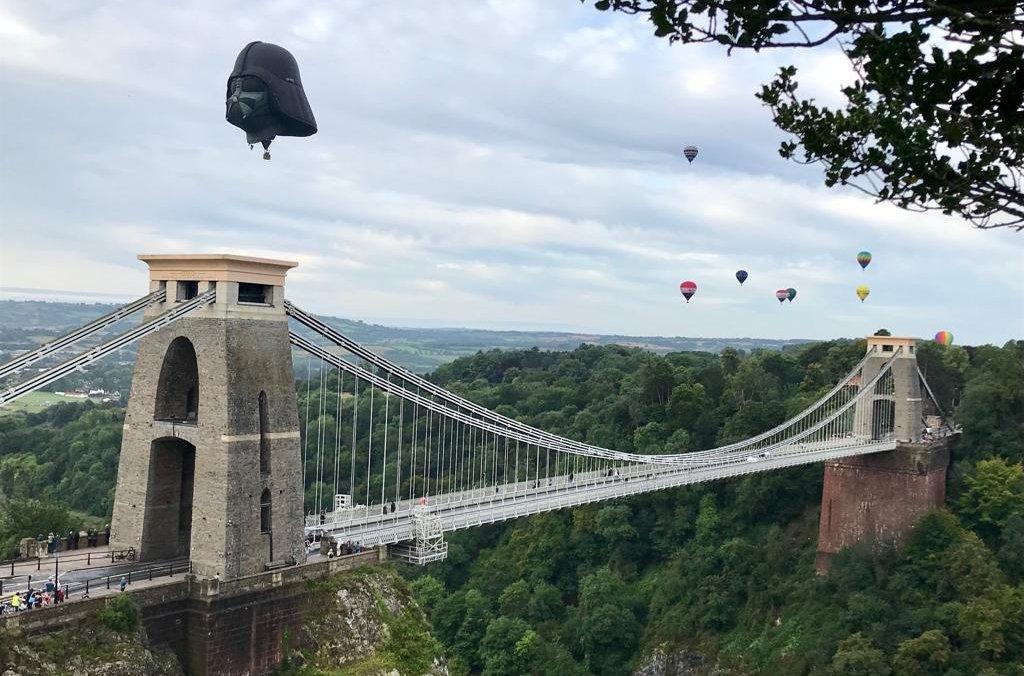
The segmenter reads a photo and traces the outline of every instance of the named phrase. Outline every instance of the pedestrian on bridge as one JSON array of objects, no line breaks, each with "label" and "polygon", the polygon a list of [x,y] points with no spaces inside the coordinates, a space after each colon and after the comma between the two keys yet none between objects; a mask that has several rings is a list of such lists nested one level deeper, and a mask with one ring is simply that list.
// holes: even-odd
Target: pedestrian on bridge
[{"label": "pedestrian on bridge", "polygon": [[122,576],[120,580],[119,587],[121,592],[124,592],[127,586],[127,580],[125,576]]}]

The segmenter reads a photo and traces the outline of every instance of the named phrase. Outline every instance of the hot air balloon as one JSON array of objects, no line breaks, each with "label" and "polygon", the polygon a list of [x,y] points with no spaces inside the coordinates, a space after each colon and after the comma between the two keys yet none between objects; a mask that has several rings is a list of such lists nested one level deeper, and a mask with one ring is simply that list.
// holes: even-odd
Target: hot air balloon
[{"label": "hot air balloon", "polygon": [[780,289],[775,292],[775,297],[779,300],[780,304],[784,302],[789,297],[789,293],[787,289]]},{"label": "hot air balloon", "polygon": [[736,278],[739,282],[741,286],[748,277],[747,271],[743,270],[738,270],[735,274]]},{"label": "hot air balloon", "polygon": [[680,285],[680,292],[685,298],[688,304],[690,300],[696,292],[697,286],[695,282],[691,281],[683,281]]},{"label": "hot air balloon", "polygon": [[856,259],[860,265],[864,270],[868,266],[872,259],[872,256],[870,252],[865,250],[866,251],[861,251],[857,254]]},{"label": "hot air balloon", "polygon": [[953,340],[953,335],[950,331],[944,330],[940,330],[935,334],[934,339],[935,342],[941,345],[947,346],[952,344]]},{"label": "hot air balloon", "polygon": [[870,293],[870,289],[868,285],[861,284],[856,289],[856,294],[861,301],[862,302],[867,298]]},{"label": "hot air balloon", "polygon": [[255,41],[245,46],[239,54],[227,81],[226,118],[229,123],[242,129],[250,146],[258,142],[264,147],[263,159],[270,160],[269,145],[276,136],[309,136],[317,132],[317,126],[302,85],[296,60],[286,49],[274,44]]},{"label": "hot air balloon", "polygon": [[698,148],[695,146],[689,145],[684,147],[683,152],[684,157],[688,160],[689,163],[692,163],[694,159],[695,159],[699,152]]},{"label": "hot air balloon", "polygon": [[787,293],[787,297],[790,302],[795,298],[797,294],[797,290],[791,287],[786,289]]}]

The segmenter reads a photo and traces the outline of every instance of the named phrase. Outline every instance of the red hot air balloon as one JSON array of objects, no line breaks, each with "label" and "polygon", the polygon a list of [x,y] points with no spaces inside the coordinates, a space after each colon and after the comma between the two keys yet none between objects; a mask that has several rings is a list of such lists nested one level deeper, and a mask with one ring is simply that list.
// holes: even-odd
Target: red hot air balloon
[{"label": "red hot air balloon", "polygon": [[775,292],[776,297],[780,303],[780,304],[787,300],[789,296],[789,293],[787,289],[780,289]]},{"label": "red hot air balloon", "polygon": [[679,286],[681,294],[682,294],[688,303],[694,294],[696,293],[697,287],[696,283],[692,281],[683,281]]},{"label": "red hot air balloon", "polygon": [[688,160],[689,163],[692,163],[697,156],[699,152],[698,148],[695,146],[689,145],[684,147],[683,152],[684,157]]}]

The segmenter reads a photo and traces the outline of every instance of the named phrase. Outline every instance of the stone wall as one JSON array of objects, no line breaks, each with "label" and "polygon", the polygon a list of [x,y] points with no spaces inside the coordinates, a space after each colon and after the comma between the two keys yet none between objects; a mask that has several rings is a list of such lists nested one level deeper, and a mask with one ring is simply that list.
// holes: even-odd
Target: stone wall
[{"label": "stone wall", "polygon": [[933,445],[903,443],[892,452],[851,457],[827,462],[825,466],[816,567],[819,573],[827,572],[833,554],[863,541],[870,541],[880,544],[900,544],[925,513],[943,506],[945,498],[946,469],[949,461],[948,445],[944,441]]}]

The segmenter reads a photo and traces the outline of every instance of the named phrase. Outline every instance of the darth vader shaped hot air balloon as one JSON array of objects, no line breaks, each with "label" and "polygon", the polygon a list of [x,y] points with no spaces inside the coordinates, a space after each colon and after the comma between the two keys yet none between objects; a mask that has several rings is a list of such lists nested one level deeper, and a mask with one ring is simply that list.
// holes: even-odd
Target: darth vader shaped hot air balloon
[{"label": "darth vader shaped hot air balloon", "polygon": [[240,52],[227,82],[226,109],[226,120],[244,131],[250,146],[258,142],[264,146],[264,159],[270,159],[269,145],[276,136],[290,136],[305,137],[316,133],[317,126],[302,85],[296,60],[285,48],[269,43],[256,41],[250,43]]}]

